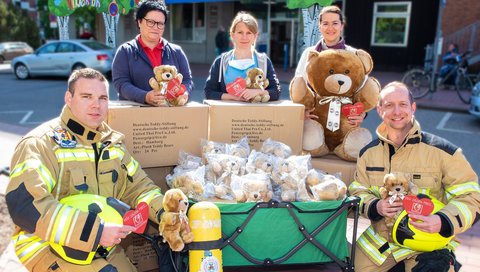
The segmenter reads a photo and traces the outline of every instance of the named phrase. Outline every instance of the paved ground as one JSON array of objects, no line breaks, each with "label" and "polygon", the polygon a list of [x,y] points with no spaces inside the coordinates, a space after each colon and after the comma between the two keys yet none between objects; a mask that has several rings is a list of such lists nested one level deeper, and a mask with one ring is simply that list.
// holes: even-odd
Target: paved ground
[{"label": "paved ground", "polygon": [[[468,272],[475,272],[480,271],[480,224],[476,224],[472,229],[458,236],[458,238],[461,242],[461,246],[457,250],[457,258],[463,265],[461,271]],[[437,93],[417,101],[419,107],[439,109],[449,111],[457,111],[466,112],[468,109],[468,105],[463,104],[458,98],[454,91],[440,90]],[[25,128],[18,127],[0,123],[0,167],[8,165],[16,143],[27,131]],[[334,265],[328,265],[324,266],[305,266],[269,268],[247,269],[243,268],[235,269],[226,269],[226,271],[233,271],[237,272],[242,271],[281,271],[286,272],[301,271],[305,272],[322,271],[341,271]],[[0,258],[0,271],[26,271],[19,263],[15,255],[12,247],[10,245]],[[402,74],[400,73],[376,71],[372,74],[381,82],[382,86],[391,81],[396,80],[401,80]],[[209,65],[199,64],[192,64],[191,67],[194,77],[206,78],[208,75]],[[285,71],[279,67],[276,70],[278,77],[283,83],[288,83],[293,76],[294,70],[289,68]],[[8,179],[4,176],[0,176],[0,196],[3,196]],[[368,225],[368,221],[361,219],[359,223],[359,233],[363,231]],[[351,237],[353,225],[350,219],[348,223],[347,237]],[[8,72],[8,66],[4,65],[0,65],[0,72]]]}]

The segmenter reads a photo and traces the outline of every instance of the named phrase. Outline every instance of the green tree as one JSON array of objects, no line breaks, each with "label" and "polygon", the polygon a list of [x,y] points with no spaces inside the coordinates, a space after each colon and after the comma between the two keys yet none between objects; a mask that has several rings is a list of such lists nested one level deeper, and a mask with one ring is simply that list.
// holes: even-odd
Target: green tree
[{"label": "green tree", "polygon": [[26,42],[30,45],[35,48],[40,45],[39,30],[36,24],[36,22],[29,17],[26,11],[20,9],[11,4],[10,3],[7,7],[3,1],[0,4],[0,41],[21,41]]}]

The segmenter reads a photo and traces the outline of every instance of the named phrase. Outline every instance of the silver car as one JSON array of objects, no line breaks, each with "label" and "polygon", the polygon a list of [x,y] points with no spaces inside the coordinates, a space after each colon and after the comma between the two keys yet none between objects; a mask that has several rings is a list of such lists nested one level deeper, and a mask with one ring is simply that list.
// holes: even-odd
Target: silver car
[{"label": "silver car", "polygon": [[30,47],[27,43],[23,42],[2,42],[4,43],[0,43],[0,63],[5,63],[3,62],[11,60],[15,57],[23,55],[32,53],[33,51],[32,47]]},{"label": "silver car", "polygon": [[479,118],[480,118],[480,81],[478,81],[475,85],[472,91],[470,103],[470,108],[469,110],[470,114],[471,114]]},{"label": "silver car", "polygon": [[29,78],[31,76],[69,76],[73,70],[79,69],[87,67],[95,69],[107,75],[111,72],[112,61],[114,52],[113,49],[104,44],[98,42],[94,40],[63,40],[61,41],[53,41],[49,42],[37,49],[34,53],[14,58],[12,61],[11,66],[16,77],[21,80]]}]

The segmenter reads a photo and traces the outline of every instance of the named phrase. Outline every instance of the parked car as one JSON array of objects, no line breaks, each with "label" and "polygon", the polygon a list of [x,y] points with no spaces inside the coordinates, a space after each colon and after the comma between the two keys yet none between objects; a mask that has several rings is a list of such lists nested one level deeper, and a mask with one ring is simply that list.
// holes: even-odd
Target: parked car
[{"label": "parked car", "polygon": [[93,40],[64,40],[60,41],[51,41],[37,49],[34,53],[15,58],[12,61],[11,66],[16,77],[21,80],[29,78],[31,76],[69,76],[73,70],[87,67],[95,69],[107,75],[111,72],[112,63],[114,52],[112,48],[106,45]]},{"label": "parked car", "polygon": [[480,118],[480,81],[478,81],[473,88],[471,96],[470,108],[469,110],[470,114],[471,114],[479,118]]},{"label": "parked car", "polygon": [[9,61],[18,56],[24,55],[26,54],[30,54],[33,52],[33,48],[26,43],[24,42],[2,42],[4,43],[0,43],[0,63],[4,63],[5,61]]}]

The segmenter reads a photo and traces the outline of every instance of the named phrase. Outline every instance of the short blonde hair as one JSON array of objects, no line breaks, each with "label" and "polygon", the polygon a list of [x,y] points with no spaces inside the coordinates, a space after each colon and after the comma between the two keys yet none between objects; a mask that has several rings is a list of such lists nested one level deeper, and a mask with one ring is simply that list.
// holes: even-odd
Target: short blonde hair
[{"label": "short blonde hair", "polygon": [[242,11],[235,16],[231,24],[230,31],[230,33],[234,33],[236,27],[238,23],[244,23],[247,27],[252,33],[257,34],[258,32],[258,24],[256,19],[250,14],[246,12]]},{"label": "short blonde hair", "polygon": [[412,104],[414,103],[414,99],[412,94],[408,87],[405,83],[398,81],[392,81],[382,88],[382,89],[379,94],[378,105],[381,106],[382,104],[382,92],[388,88],[393,87],[396,89],[397,88],[404,88],[408,93],[408,97],[411,105]]},{"label": "short blonde hair", "polygon": [[104,83],[105,83],[107,92],[109,88],[109,84],[107,80],[104,75],[100,72],[94,69],[90,68],[84,68],[82,69],[74,70],[70,76],[68,80],[67,87],[68,85],[68,90],[73,96],[75,92],[75,83],[81,78],[92,79],[96,79]]}]

